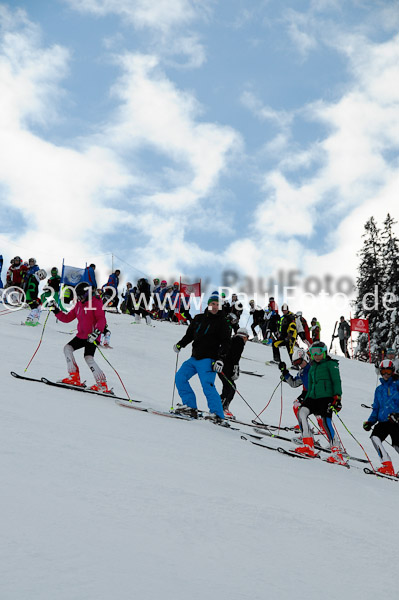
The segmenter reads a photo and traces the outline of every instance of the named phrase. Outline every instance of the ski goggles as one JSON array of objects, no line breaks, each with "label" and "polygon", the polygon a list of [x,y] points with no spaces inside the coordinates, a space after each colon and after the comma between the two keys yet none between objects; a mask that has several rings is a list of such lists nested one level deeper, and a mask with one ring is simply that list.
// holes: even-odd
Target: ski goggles
[{"label": "ski goggles", "polygon": [[301,357],[294,360],[292,364],[295,366],[299,366],[302,362],[304,359]]},{"label": "ski goggles", "polygon": [[380,369],[380,375],[385,375],[387,374],[392,375],[394,371],[392,368],[384,368]]},{"label": "ski goggles", "polygon": [[310,356],[323,355],[325,354],[325,350],[323,348],[319,348],[318,347],[314,348],[309,348],[308,353],[309,351]]}]

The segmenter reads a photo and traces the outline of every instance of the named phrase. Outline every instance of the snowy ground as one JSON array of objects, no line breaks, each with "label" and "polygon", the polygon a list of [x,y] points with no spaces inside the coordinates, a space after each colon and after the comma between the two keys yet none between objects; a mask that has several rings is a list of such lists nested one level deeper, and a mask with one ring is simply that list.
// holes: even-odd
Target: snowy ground
[{"label": "snowy ground", "polygon": [[[240,439],[240,432],[226,430],[206,422],[182,422],[119,407],[114,400],[14,379],[9,371],[23,372],[38,343],[42,329],[19,326],[27,311],[0,316],[2,351],[1,372],[1,493],[0,600],[181,600],[348,599],[370,599],[392,597],[397,586],[394,579],[398,553],[398,484],[319,461],[302,461],[262,449]],[[132,325],[130,316],[108,314],[114,349],[105,354],[118,371],[131,395],[156,408],[170,408],[176,357],[171,347],[186,330],[174,324]],[[369,438],[360,426],[370,413],[359,405],[371,403],[377,379],[372,366],[340,358],[344,392],[342,418],[378,466]],[[263,363],[272,356],[269,348],[248,342],[241,367],[265,374],[263,378],[241,375],[237,387],[255,410],[262,410],[278,382],[278,370]],[[56,379],[66,375],[62,349],[74,324],[62,325],[50,315],[40,349],[26,374]],[[297,393],[284,385],[282,424],[293,425],[292,401]],[[281,405],[279,389],[263,417],[269,423],[279,423]],[[238,418],[249,421],[253,414],[238,396],[231,405]],[[344,444],[353,455],[363,456],[361,449],[337,421]],[[124,391],[109,365],[97,356],[117,394]],[[77,353],[82,374],[92,382],[81,353]],[[199,408],[207,408],[197,384]],[[180,363],[191,354],[188,348],[179,357]],[[399,469],[399,456],[393,455],[394,465]]]}]

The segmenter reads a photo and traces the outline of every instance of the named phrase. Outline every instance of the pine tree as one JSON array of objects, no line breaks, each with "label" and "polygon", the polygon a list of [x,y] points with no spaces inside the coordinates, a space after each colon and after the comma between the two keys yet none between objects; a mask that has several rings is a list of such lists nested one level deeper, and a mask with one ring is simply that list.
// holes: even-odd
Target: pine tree
[{"label": "pine tree", "polygon": [[[380,231],[373,217],[371,217],[365,225],[365,232],[362,237],[365,238],[363,246],[359,254],[361,261],[358,269],[359,275],[356,282],[357,296],[354,302],[355,308],[355,317],[368,319],[370,331],[371,352],[375,352],[379,350],[382,342],[381,323],[382,312],[381,314],[384,278],[381,253],[382,249]],[[361,334],[358,339],[358,346],[357,350],[360,352],[364,351],[368,352],[368,338],[367,334]]]},{"label": "pine tree", "polygon": [[395,235],[393,230],[394,226],[397,222],[388,214],[384,222],[384,229],[381,236],[383,240],[382,257],[382,264],[384,275],[384,290],[386,294],[392,294],[390,298],[386,297],[386,308],[384,308],[384,322],[382,328],[382,336],[385,343],[386,347],[392,347],[399,350],[399,240]]}]

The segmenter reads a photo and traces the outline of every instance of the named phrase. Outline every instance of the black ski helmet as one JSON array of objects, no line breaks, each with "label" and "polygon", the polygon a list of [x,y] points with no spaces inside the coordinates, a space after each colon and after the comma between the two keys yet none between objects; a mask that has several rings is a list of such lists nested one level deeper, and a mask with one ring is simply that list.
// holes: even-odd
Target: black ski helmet
[{"label": "black ski helmet", "polygon": [[89,291],[91,286],[86,282],[81,282],[76,285],[75,290],[75,291],[78,301],[82,302],[86,302],[89,296]]}]

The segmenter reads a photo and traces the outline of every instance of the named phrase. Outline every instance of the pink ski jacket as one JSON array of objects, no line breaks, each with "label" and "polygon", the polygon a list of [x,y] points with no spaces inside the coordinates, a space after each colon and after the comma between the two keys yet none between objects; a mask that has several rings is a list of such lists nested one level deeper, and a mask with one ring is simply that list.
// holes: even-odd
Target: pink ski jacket
[{"label": "pink ski jacket", "polygon": [[98,297],[92,297],[91,308],[89,302],[81,303],[83,302],[78,301],[74,308],[68,313],[58,312],[56,318],[62,322],[67,323],[72,322],[75,318],[78,320],[77,333],[76,337],[82,339],[86,339],[96,328],[102,332],[104,331],[106,324],[106,320],[102,302]]}]

